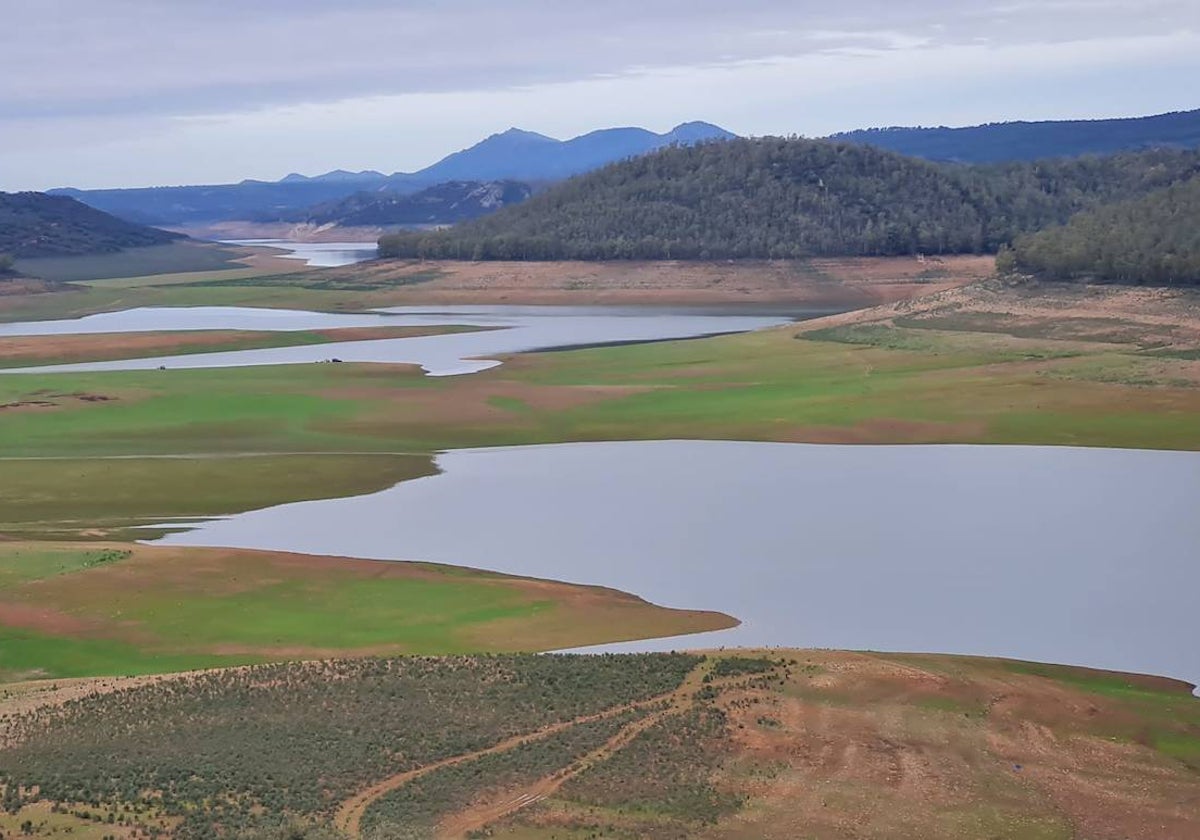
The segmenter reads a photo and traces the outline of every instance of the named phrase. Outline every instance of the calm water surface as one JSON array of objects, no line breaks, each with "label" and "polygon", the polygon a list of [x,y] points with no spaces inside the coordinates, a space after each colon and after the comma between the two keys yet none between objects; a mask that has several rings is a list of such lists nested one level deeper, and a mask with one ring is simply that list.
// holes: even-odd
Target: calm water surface
[{"label": "calm water surface", "polygon": [[772,310],[737,308],[511,306],[483,306],[395,307],[364,314],[341,314],[233,307],[143,308],[66,320],[0,324],[0,336],[222,329],[290,331],[341,327],[466,325],[492,328],[485,331],[459,334],[183,355],[14,369],[10,373],[196,368],[308,363],[337,358],[347,362],[417,363],[431,375],[468,374],[499,365],[494,356],[542,349],[618,342],[667,340],[753,330],[783,324],[796,319],[828,314],[830,310]]},{"label": "calm water surface", "polygon": [[378,257],[376,242],[344,242],[310,243],[279,239],[250,239],[248,240],[225,240],[226,244],[269,247],[286,251],[281,257],[303,261],[308,267],[336,267],[354,264]]},{"label": "calm water surface", "polygon": [[992,655],[1162,674],[1200,682],[1195,603],[1200,586],[1200,521],[1193,508],[1200,495],[1200,453],[1030,447],[930,446],[852,446],[670,441],[585,444],[453,451],[439,457],[443,473],[364,497],[293,504],[239,515],[165,538],[169,544],[249,547],[386,559],[424,560],[618,588],[669,606],[720,610],[742,619],[743,625],[729,631],[610,647],[628,651],[728,645],[769,645],[943,652]]}]

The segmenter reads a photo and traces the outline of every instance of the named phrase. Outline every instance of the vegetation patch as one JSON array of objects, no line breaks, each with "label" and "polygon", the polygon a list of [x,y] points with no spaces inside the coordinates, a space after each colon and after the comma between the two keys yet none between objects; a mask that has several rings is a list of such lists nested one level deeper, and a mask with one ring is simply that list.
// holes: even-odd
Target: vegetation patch
[{"label": "vegetation patch", "polygon": [[[180,821],[173,835],[183,838],[215,837],[278,825],[289,818],[328,819],[338,804],[361,788],[395,773],[484,748],[508,738],[672,691],[700,660],[682,654],[589,657],[527,656],[361,660],[265,666],[180,677],[37,709],[7,723],[8,746],[0,748],[0,770],[12,808],[27,797],[133,811],[150,807]],[[569,755],[598,733],[580,735],[550,743]]]},{"label": "vegetation patch", "polygon": [[362,830],[365,835],[411,840],[430,836],[441,819],[467,808],[482,797],[533,783],[571,766],[576,761],[599,748],[644,713],[632,710],[608,719],[580,723],[548,736],[522,744],[511,749],[433,771],[376,800],[366,811],[362,823]]}]

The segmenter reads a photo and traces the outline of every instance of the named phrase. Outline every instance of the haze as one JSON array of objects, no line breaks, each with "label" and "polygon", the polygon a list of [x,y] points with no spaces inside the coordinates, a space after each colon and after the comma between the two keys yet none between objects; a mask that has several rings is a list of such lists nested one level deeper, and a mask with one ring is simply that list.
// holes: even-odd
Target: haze
[{"label": "haze", "polygon": [[134,0],[18,0],[6,4],[7,25],[0,33],[0,74],[19,83],[0,87],[0,190],[223,182],[338,169],[414,170],[512,124],[562,138],[602,127],[637,124],[660,131],[685,120],[704,119],[743,134],[825,134],[842,129],[889,124],[964,124],[1012,119],[1059,119],[1122,116],[1197,107],[1193,81],[1200,72],[1200,5],[1190,0],[1126,3],[1101,0],[978,2],[851,0],[838,4],[768,0],[615,0],[599,5],[535,0],[432,2],[274,0],[189,4]]}]

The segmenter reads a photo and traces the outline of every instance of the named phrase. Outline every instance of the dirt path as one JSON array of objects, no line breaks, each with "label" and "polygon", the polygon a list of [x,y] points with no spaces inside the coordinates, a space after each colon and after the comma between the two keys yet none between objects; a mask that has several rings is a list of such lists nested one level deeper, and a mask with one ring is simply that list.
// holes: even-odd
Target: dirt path
[{"label": "dirt path", "polygon": [[376,800],[416,779],[443,768],[508,751],[567,730],[573,726],[615,717],[626,712],[664,702],[676,704],[680,693],[686,691],[693,682],[696,673],[702,671],[705,665],[702,661],[678,688],[665,694],[588,715],[543,727],[538,730],[503,740],[487,748],[448,758],[389,777],[356,794],[341,805],[334,817],[334,824],[340,832],[357,839],[360,834],[362,817]]},{"label": "dirt path", "polygon": [[744,680],[745,676],[736,676],[704,682],[704,678],[711,671],[712,661],[706,661],[693,670],[679,687],[669,695],[670,701],[667,707],[630,723],[602,745],[564,768],[528,786],[498,794],[491,801],[476,804],[441,821],[437,828],[436,837],[442,840],[461,838],[551,796],[568,781],[588,769],[607,760],[630,744],[641,734],[668,717],[686,712],[695,702],[698,694],[706,685],[719,689]]},{"label": "dirt path", "polygon": [[[452,757],[391,776],[361,791],[338,808],[334,818],[334,826],[349,837],[360,837],[362,819],[369,806],[386,794],[436,770],[500,753],[543,739],[577,725],[608,719],[636,709],[667,703],[667,708],[638,720],[624,728],[604,745],[556,774],[535,784],[532,788],[513,794],[498,806],[494,804],[451,817],[444,825],[459,834],[485,824],[529,805],[555,790],[569,778],[624,746],[646,728],[666,716],[687,708],[704,684],[703,679],[711,666],[707,660],[696,667],[675,690],[662,695],[611,708],[601,712],[550,725],[532,732],[510,738],[484,749]],[[444,835],[440,825],[438,836]]]}]

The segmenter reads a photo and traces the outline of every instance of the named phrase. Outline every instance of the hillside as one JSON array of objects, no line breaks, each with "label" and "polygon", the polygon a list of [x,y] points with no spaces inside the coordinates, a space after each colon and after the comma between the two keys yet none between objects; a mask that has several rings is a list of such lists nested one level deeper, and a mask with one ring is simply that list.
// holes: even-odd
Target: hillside
[{"label": "hillside", "polygon": [[1200,109],[1145,117],[1102,120],[1024,122],[997,123],[963,128],[935,127],[899,127],[866,129],[835,134],[830,139],[873,146],[908,155],[934,160],[976,163],[1010,161],[1134,151],[1152,148],[1200,149]]},{"label": "hillside", "polygon": [[164,244],[184,237],[180,235],[129,222],[92,208],[71,198],[32,192],[18,193],[0,193],[0,252],[16,258],[78,255],[115,252],[124,249]]},{"label": "hillside", "polygon": [[392,234],[381,239],[381,256],[462,259],[700,259],[785,258],[993,252],[1021,233],[1062,222],[1076,212],[1107,201],[1142,195],[1200,170],[1200,152],[1158,151],[1109,157],[983,167],[937,164],[860,145],[797,139],[766,138],[663,149],[654,154],[618,163],[550,188],[522,204],[444,232]]},{"label": "hillside", "polygon": [[554,181],[667,146],[734,137],[730,132],[704,122],[685,123],[661,135],[639,128],[604,129],[563,141],[515,128],[489,137],[471,147],[449,155],[430,166],[411,173],[399,172],[388,175],[369,170],[360,172],[337,170],[313,177],[292,173],[277,182],[250,180],[230,184],[94,190],[60,189],[51,193],[73,197],[89,205],[140,224],[189,225],[234,220],[265,222],[284,221],[315,205],[338,201],[365,190],[411,193],[449,181]]},{"label": "hillside", "polygon": [[1013,250],[1002,255],[999,263],[1003,269],[1059,280],[1089,280],[1156,285],[1200,285],[1200,176],[1187,181],[1152,193],[1141,198],[1108,205],[1074,216],[1066,224],[1016,239]]},{"label": "hillside", "polygon": [[480,217],[506,206],[519,203],[530,197],[532,190],[529,184],[513,181],[451,181],[410,194],[391,192],[360,192],[344,199],[312,207],[296,220],[321,225],[380,227],[419,225],[450,224]]},{"label": "hillside", "polygon": [[1195,838],[1200,825],[1196,788],[1200,710],[1183,682],[1020,662],[943,656],[777,650],[701,654],[464,656],[301,662],[139,679],[9,685],[0,699],[0,777],[5,783],[0,829],[6,837],[310,838],[651,838],[895,838]]}]

